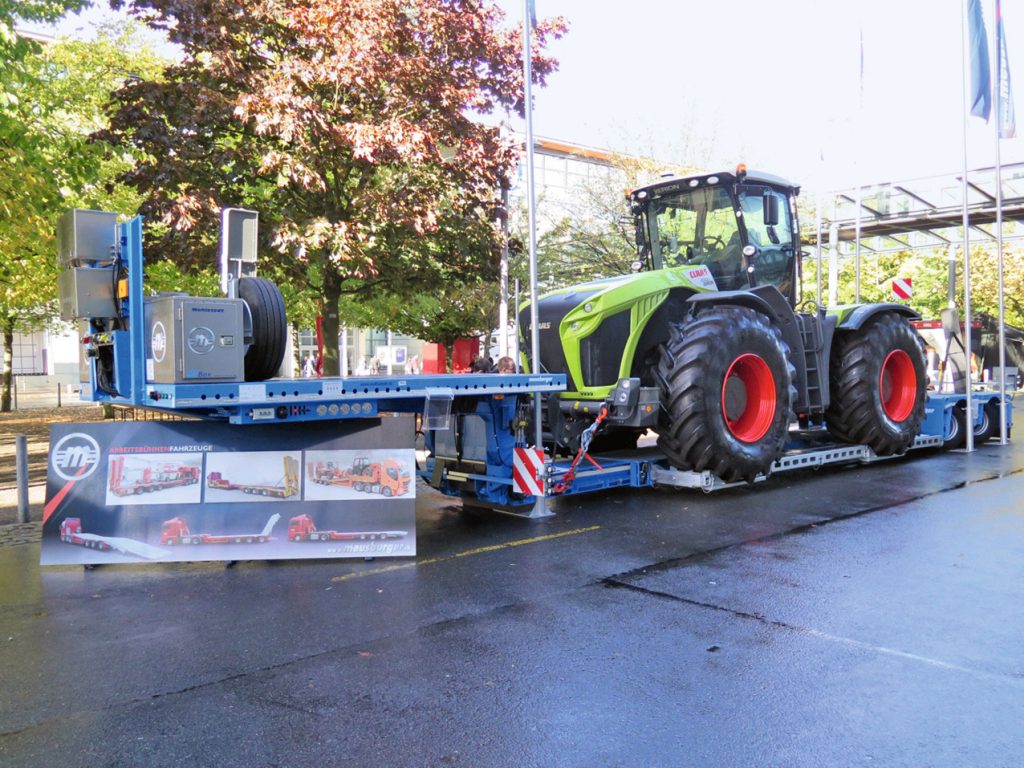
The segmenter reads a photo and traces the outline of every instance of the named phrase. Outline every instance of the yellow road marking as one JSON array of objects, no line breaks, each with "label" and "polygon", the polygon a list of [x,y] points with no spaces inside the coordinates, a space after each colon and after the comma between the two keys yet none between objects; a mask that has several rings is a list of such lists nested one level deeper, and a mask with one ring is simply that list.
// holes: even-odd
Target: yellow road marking
[{"label": "yellow road marking", "polygon": [[362,577],[387,573],[400,570],[445,562],[459,558],[477,555],[565,537],[595,531],[601,528],[598,524],[590,527],[575,529],[563,532],[551,534],[468,550],[447,556],[391,565],[363,571],[354,572],[338,576],[332,577],[331,582],[340,582]]}]

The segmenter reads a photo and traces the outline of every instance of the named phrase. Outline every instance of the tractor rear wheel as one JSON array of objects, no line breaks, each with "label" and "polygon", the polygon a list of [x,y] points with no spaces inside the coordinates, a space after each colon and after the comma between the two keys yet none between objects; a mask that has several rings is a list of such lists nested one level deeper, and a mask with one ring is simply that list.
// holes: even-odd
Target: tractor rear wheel
[{"label": "tractor rear wheel", "polygon": [[768,474],[773,462],[781,456],[787,437],[793,396],[794,370],[780,332],[765,315],[741,306],[710,307],[688,322],[671,325],[669,340],[663,347],[658,367],[662,409],[658,444],[672,465],[681,469],[709,470],[725,481],[752,480],[759,474]]},{"label": "tractor rear wheel", "polygon": [[252,323],[252,342],[244,356],[245,381],[260,381],[271,378],[278,372],[284,355],[287,335],[287,323],[285,307],[282,295],[275,283],[264,278],[254,277],[243,277],[238,280],[237,292],[239,298],[243,299],[248,307]]},{"label": "tractor rear wheel", "polygon": [[831,403],[825,415],[829,433],[844,442],[867,445],[880,456],[904,453],[917,437],[924,416],[926,380],[924,358],[918,337],[906,318],[892,313],[884,313],[875,317],[859,330],[841,333],[833,344],[830,365],[830,381]]}]

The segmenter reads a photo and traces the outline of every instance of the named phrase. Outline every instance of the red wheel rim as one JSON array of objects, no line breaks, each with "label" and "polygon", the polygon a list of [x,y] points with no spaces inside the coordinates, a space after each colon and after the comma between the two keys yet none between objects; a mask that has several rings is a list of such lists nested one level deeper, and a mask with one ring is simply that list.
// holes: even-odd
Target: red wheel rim
[{"label": "red wheel rim", "polygon": [[734,437],[743,442],[752,443],[762,438],[770,428],[776,412],[776,384],[770,368],[762,358],[754,354],[744,354],[734,360],[727,372],[722,385],[721,404],[727,427]]},{"label": "red wheel rim", "polygon": [[886,416],[894,422],[902,422],[909,416],[915,405],[917,392],[917,376],[910,356],[904,350],[893,350],[886,358],[880,371],[879,388],[881,403]]}]

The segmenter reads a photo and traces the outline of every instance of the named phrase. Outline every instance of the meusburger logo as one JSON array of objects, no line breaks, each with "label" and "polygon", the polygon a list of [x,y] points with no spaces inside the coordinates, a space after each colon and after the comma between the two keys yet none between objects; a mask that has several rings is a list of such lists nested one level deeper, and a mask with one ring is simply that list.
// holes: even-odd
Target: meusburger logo
[{"label": "meusburger logo", "polygon": [[81,480],[91,475],[97,468],[100,458],[100,449],[96,439],[84,433],[72,433],[60,439],[51,452],[51,463],[56,474],[64,480]]}]

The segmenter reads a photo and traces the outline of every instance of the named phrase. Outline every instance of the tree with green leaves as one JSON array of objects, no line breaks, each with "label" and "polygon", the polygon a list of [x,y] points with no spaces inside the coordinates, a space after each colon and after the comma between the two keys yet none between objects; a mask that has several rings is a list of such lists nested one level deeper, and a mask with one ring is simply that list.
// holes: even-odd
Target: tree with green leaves
[{"label": "tree with green leaves", "polygon": [[2,110],[0,200],[4,212],[0,219],[0,330],[4,343],[3,391],[0,410],[9,410],[14,334],[19,331],[33,331],[51,322],[56,315],[57,264],[55,230],[58,217],[69,207],[90,207],[132,215],[139,204],[137,193],[115,182],[132,164],[131,157],[89,137],[106,123],[105,107],[111,96],[132,75],[157,77],[163,63],[127,30],[102,34],[94,42],[64,41],[29,49],[16,68],[5,68],[2,90],[11,96]]},{"label": "tree with green leaves", "polygon": [[[504,28],[504,14],[492,0],[339,0],[284,3],[267,0],[212,0],[199,6],[170,0],[130,0],[129,7],[183,47],[184,60],[166,70],[163,82],[132,83],[121,92],[113,127],[106,135],[146,157],[126,178],[146,196],[143,212],[167,226],[149,250],[182,263],[213,260],[217,216],[223,206],[244,206],[262,212],[264,261],[270,248],[280,277],[322,295],[325,338],[338,338],[340,298],[382,309],[372,326],[400,328],[404,322],[397,308],[421,295],[433,296],[487,279],[498,241],[499,192],[519,158],[515,146],[471,114],[524,109],[519,30]],[[535,35],[533,76],[542,84],[557,64],[542,52],[548,40],[565,32],[563,20],[541,21]],[[325,373],[338,374],[337,347],[331,342],[325,352]],[[359,313],[341,308],[348,318]]]}]

